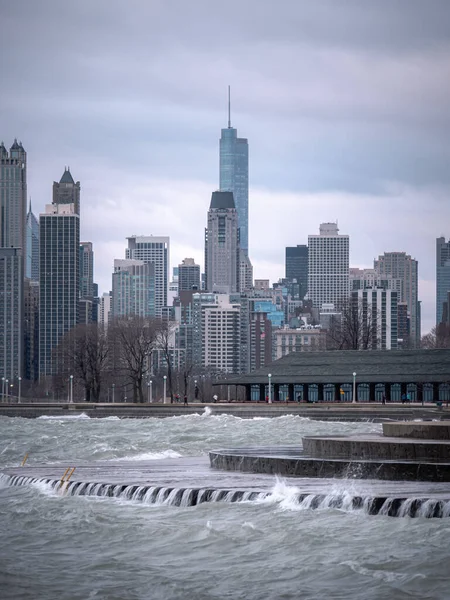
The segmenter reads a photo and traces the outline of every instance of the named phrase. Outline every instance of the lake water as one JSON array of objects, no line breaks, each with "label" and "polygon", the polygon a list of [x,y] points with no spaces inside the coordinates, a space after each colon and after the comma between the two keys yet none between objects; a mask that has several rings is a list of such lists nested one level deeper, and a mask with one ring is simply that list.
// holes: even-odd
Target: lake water
[{"label": "lake water", "polygon": [[[287,480],[277,482],[274,477],[272,494],[266,500],[235,503],[207,503],[188,507],[130,501],[125,499],[62,495],[44,484],[11,487],[0,481],[0,600],[72,600],[242,599],[248,600],[279,599],[449,600],[450,594],[448,571],[450,519],[398,518],[368,515],[363,512],[339,509],[311,510],[292,501],[292,487]],[[0,468],[19,466],[26,453],[30,453],[27,464],[61,463],[61,468],[72,462],[90,465],[97,461],[118,461],[136,468],[137,463],[168,458],[168,478],[170,474],[170,458],[205,456],[211,448],[297,444],[304,435],[382,432],[379,424],[319,422],[292,416],[269,419],[242,419],[205,413],[164,419],[134,419],[44,418],[33,420],[0,418]]]}]

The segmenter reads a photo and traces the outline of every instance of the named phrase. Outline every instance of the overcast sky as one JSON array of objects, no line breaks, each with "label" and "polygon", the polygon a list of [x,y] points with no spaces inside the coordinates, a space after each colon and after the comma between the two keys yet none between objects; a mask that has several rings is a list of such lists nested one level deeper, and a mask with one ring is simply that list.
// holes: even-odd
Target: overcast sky
[{"label": "overcast sky", "polygon": [[450,236],[450,0],[433,0],[188,0],[78,0],[69,3],[58,0],[0,0],[0,137],[8,148],[17,136],[28,152],[28,191],[37,214],[51,201],[53,180],[59,180],[67,164],[82,187],[82,240],[95,243],[95,277],[102,292],[110,290],[113,258],[123,258],[127,235],[170,235],[172,267],[191,255],[203,266],[203,235],[211,192],[219,186],[219,130],[227,125],[227,85],[232,85],[232,125],[250,142],[250,253],[256,278],[283,278],[285,246],[306,243],[308,234],[316,234],[321,221],[338,221],[341,233],[350,234],[351,266],[372,267],[374,258],[385,251],[406,251],[419,261],[419,297],[423,302],[423,334],[435,323],[435,237]]}]

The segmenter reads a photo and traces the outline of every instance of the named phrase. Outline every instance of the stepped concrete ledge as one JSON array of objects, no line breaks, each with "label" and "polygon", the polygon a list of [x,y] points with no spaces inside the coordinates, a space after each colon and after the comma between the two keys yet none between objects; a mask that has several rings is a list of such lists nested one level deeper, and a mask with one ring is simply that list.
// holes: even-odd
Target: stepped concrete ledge
[{"label": "stepped concrete ledge", "polygon": [[407,421],[409,422],[387,423],[383,423],[383,435],[390,437],[403,437],[419,439],[446,440],[450,440],[450,423],[440,422],[429,422],[425,423],[413,421]]},{"label": "stepped concrete ledge", "polygon": [[[260,473],[272,473],[284,476],[307,477],[331,477],[364,479],[371,478],[387,480],[432,481],[450,482],[450,440],[443,437],[448,435],[449,424],[421,423],[403,423],[383,424],[384,435],[372,434],[345,436],[308,436],[303,438],[303,446],[294,447],[289,449],[265,448],[253,448],[218,450],[210,452],[210,461],[213,468]],[[402,432],[404,436],[394,437],[385,436],[388,431]],[[406,437],[411,430],[417,437]]]},{"label": "stepped concrete ledge", "polygon": [[[273,489],[278,482],[273,475],[211,469],[207,457],[180,458],[145,461],[115,461],[84,464],[73,461],[56,464],[4,468],[0,474],[0,485],[15,486],[31,486],[37,494],[43,492],[60,496],[81,497],[97,497],[112,501],[117,500],[176,506],[195,506],[207,502],[280,502],[279,492]],[[292,477],[287,482],[290,501],[305,509],[340,509],[346,511],[359,511],[372,515],[442,518],[450,516],[450,484],[439,482],[362,480]],[[69,482],[61,484],[61,479],[68,465],[76,468]],[[285,447],[277,450],[287,458],[295,457],[296,449]],[[272,450],[265,447],[264,452],[270,456]],[[242,454],[243,449],[235,449],[237,455]]]}]

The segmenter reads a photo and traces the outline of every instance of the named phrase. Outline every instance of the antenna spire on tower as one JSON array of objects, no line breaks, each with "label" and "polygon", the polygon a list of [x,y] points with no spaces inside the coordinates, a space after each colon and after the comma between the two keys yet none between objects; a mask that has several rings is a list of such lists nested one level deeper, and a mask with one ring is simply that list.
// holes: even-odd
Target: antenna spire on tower
[{"label": "antenna spire on tower", "polygon": [[231,128],[231,110],[230,93],[230,85],[228,85],[228,128]]}]

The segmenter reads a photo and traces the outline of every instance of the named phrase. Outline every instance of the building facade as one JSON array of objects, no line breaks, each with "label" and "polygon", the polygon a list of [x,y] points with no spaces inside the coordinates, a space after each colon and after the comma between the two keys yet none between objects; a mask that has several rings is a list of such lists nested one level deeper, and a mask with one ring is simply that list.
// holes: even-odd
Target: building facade
[{"label": "building facade", "polygon": [[128,238],[128,247],[125,254],[126,259],[140,260],[154,265],[155,297],[155,316],[161,317],[163,307],[167,306],[168,300],[169,276],[170,248],[170,238],[166,236],[133,236]]},{"label": "building facade", "polygon": [[30,201],[30,204],[26,219],[26,248],[25,271],[25,277],[34,282],[39,282],[39,223],[32,210]]},{"label": "building facade", "polygon": [[23,362],[24,310],[23,291],[26,248],[26,207],[27,185],[27,160],[26,153],[22,145],[15,140],[8,153],[2,142],[0,146],[0,284],[2,293],[0,300],[0,374],[14,385],[17,379],[23,375]]},{"label": "building facade", "polygon": [[69,168],[66,168],[59,182],[53,182],[53,205],[73,205],[74,213],[80,215],[80,182],[75,182],[72,176]]},{"label": "building facade", "polygon": [[62,203],[46,205],[46,212],[40,215],[39,224],[40,250],[40,272],[39,283],[40,295],[39,318],[39,379],[55,373],[54,353],[56,348],[66,333],[76,326],[79,320],[80,274],[79,270],[80,220],[73,204]]},{"label": "building facade", "polygon": [[337,223],[322,223],[319,235],[308,235],[308,295],[314,308],[321,310],[322,305],[331,303],[337,306],[348,299],[349,293],[349,235],[340,235]]},{"label": "building facade", "polygon": [[153,263],[147,263],[141,260],[127,259],[116,259],[114,262],[114,272],[112,276],[112,317],[115,318],[134,315],[149,318],[155,316],[155,269]]},{"label": "building facade", "polygon": [[447,302],[448,294],[450,291],[450,240],[446,241],[444,237],[440,237],[436,239],[436,325],[442,322],[444,302]]},{"label": "building facade", "polygon": [[94,298],[94,255],[92,242],[80,242],[80,297],[85,298]]},{"label": "building facade", "polygon": [[194,258],[186,258],[179,264],[177,273],[178,279],[178,285],[177,292],[194,290],[199,291],[201,290],[200,273],[200,266],[196,264]]},{"label": "building facade", "polygon": [[212,195],[207,220],[207,227],[205,231],[205,272],[206,288],[207,292],[226,293],[234,293],[239,291],[240,255],[237,213],[232,192],[215,191]]},{"label": "building facade", "polygon": [[351,292],[351,299],[357,303],[362,307],[361,315],[364,320],[360,325],[371,328],[372,342],[371,340],[370,349],[389,350],[397,349],[399,336],[398,329],[398,297],[397,292],[388,289],[376,288],[367,288]]},{"label": "building facade", "polygon": [[285,278],[291,281],[296,281],[299,287],[299,299],[303,299],[307,293],[308,289],[308,245],[298,245],[294,247],[285,247]]},{"label": "building facade", "polygon": [[248,254],[249,224],[249,158],[248,139],[237,137],[237,130],[231,127],[230,113],[229,112],[228,127],[221,130],[220,147],[220,190],[225,191],[232,192],[238,217],[238,225],[240,232],[240,245],[244,252]]},{"label": "building facade", "polygon": [[395,287],[398,294],[398,302],[407,302],[410,320],[410,343],[413,347],[418,346],[421,337],[420,314],[420,307],[418,299],[418,262],[404,252],[390,252],[380,256],[373,264],[379,278],[383,280],[390,280],[393,284],[391,289]]}]

